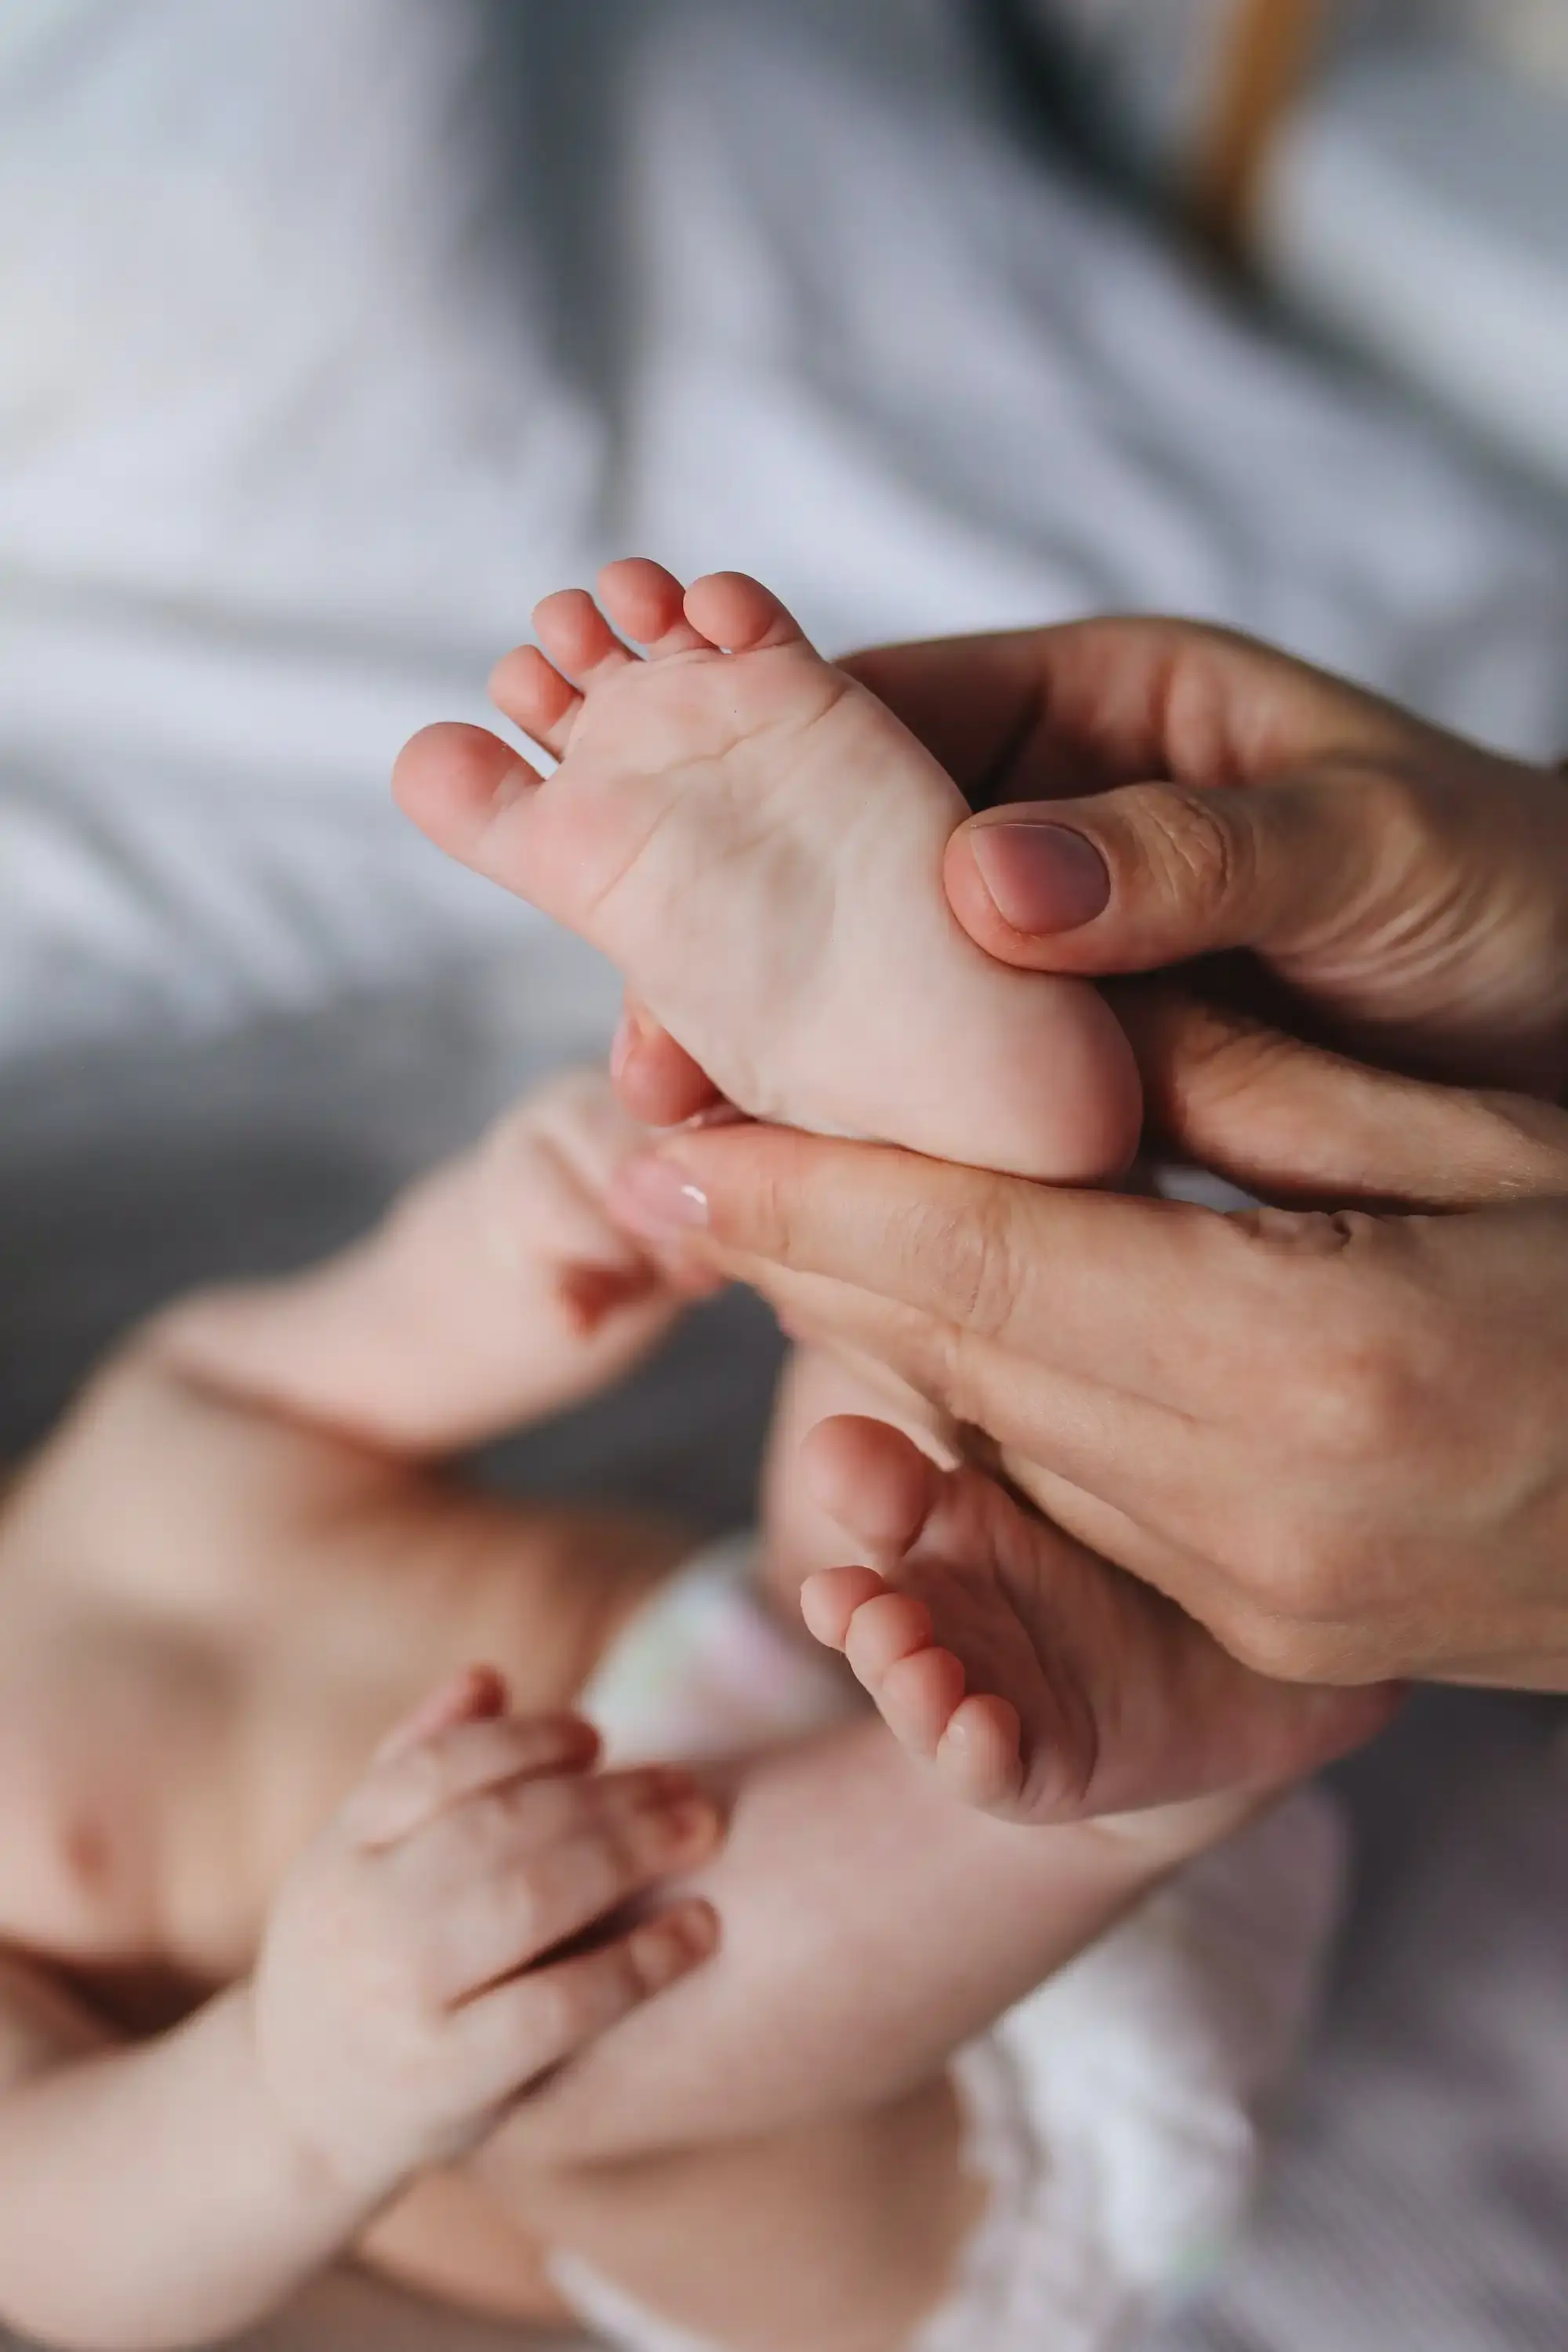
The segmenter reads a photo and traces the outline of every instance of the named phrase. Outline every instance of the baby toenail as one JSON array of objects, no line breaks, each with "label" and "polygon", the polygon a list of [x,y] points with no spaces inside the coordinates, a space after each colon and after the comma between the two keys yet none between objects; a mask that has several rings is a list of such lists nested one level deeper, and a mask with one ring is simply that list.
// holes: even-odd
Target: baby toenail
[{"label": "baby toenail", "polygon": [[635,1230],[655,1239],[706,1226],[710,1220],[708,1197],[678,1162],[658,1154],[645,1154],[630,1160],[618,1171],[614,1188],[616,1213]]},{"label": "baby toenail", "polygon": [[1102,912],[1110,898],[1110,876],[1100,852],[1087,837],[1059,824],[1016,821],[973,828],[969,837],[980,876],[1005,922],[1020,933],[1049,936],[1077,929]]}]

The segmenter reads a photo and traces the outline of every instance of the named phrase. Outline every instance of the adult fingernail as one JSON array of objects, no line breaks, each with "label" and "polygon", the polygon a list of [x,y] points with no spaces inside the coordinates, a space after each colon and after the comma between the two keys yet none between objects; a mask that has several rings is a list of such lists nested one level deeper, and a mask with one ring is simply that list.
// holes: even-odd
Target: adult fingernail
[{"label": "adult fingernail", "polygon": [[728,1101],[719,1101],[699,1110],[679,1123],[681,1129],[687,1131],[704,1131],[714,1129],[752,1123],[748,1115]]},{"label": "adult fingernail", "polygon": [[974,828],[969,835],[973,857],[982,879],[1004,921],[1019,933],[1048,936],[1076,929],[1103,911],[1110,899],[1110,875],[1100,852],[1086,836],[1055,822],[1011,822]]},{"label": "adult fingernail", "polygon": [[709,1222],[708,1197],[679,1163],[659,1154],[643,1154],[628,1161],[617,1173],[614,1189],[616,1213],[634,1230],[650,1239],[658,1240],[705,1227]]},{"label": "adult fingernail", "polygon": [[624,1011],[618,1019],[609,1050],[608,1068],[612,1083],[618,1083],[637,1040],[637,1032],[629,1014]]}]

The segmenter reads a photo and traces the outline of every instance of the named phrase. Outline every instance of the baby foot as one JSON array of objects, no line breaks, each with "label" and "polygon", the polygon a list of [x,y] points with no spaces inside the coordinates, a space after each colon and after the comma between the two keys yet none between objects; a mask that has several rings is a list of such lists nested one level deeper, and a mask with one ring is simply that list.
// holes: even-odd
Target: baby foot
[{"label": "baby foot", "polygon": [[469,1151],[437,1168],[402,1196],[375,1232],[337,1256],[290,1279],[209,1291],[172,1309],[160,1325],[163,1345],[193,1374],[400,1449],[446,1451],[560,1410],[605,1388],[658,1342],[688,1299],[613,1222],[603,1202],[617,1164],[647,1139],[620,1108],[603,1072],[579,1069],[540,1087]]},{"label": "baby foot", "polygon": [[[582,934],[616,962],[637,999],[731,1101],[751,1115],[820,1130],[858,1134],[1003,1171],[1066,1181],[1102,1178],[1124,1168],[1136,1145],[1141,1097],[1131,1051],[1108,1006],[1087,983],[1008,971],[977,949],[950,914],[941,877],[945,844],[968,807],[943,770],[872,694],[820,657],[771,593],[742,574],[711,574],[688,590],[653,562],[630,560],[600,575],[605,614],[579,590],[547,598],[533,617],[542,645],[509,655],[491,681],[498,706],[561,763],[546,781],[482,730],[430,728],[404,750],[395,782],[402,805],[439,845]],[[637,658],[608,623],[647,649]]]},{"label": "baby foot", "polygon": [[1275,1683],[1238,1664],[1175,1604],[1095,1557],[975,1470],[940,1471],[906,1436],[878,1421],[843,1417],[818,1424],[800,1457],[815,1491],[872,1565],[820,1570],[803,1586],[802,1611],[816,1637],[843,1653],[897,1739],[934,1764],[959,1799],[1008,1822],[1038,1824],[1131,1811],[1226,1790],[1279,1787],[1359,1744],[1384,1724],[1397,1702],[1391,1689],[1328,1690]]}]

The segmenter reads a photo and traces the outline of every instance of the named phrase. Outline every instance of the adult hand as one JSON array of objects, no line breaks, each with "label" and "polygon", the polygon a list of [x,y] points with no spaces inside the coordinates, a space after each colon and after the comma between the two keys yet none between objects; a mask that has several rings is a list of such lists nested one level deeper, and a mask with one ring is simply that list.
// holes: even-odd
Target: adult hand
[{"label": "adult hand", "polygon": [[[1205,995],[1265,1007],[1279,1026],[1305,1030],[1394,1066],[1560,1097],[1568,1082],[1568,782],[1425,725],[1392,705],[1248,639],[1205,625],[1154,619],[1107,619],[1016,633],[873,649],[843,665],[881,697],[945,765],[981,813],[952,838],[945,875],[953,911],[979,943],[1005,962],[1105,979],[1247,950],[1244,970],[1204,972]],[[652,1124],[674,1123],[714,1099],[702,1073],[632,1004],[617,1045],[617,1079],[628,1108]],[[1170,1033],[1152,1081],[1156,1099],[1195,1080],[1208,1095],[1229,1087],[1231,1065],[1208,1075],[1188,1052],[1217,1053],[1224,1033],[1212,1018],[1194,1033]]]},{"label": "adult hand", "polygon": [[[1000,1446],[1002,1467],[1044,1512],[1089,1547],[1167,1592],[1247,1664],[1281,1679],[1350,1682],[1413,1675],[1568,1688],[1568,1115],[1355,1073],[1363,1145],[1372,1148],[1383,1087],[1384,1159],[1363,1172],[1371,1189],[1393,1195],[1431,1169],[1469,1171],[1473,1206],[1448,1214],[1264,1210],[1232,1217],[1183,1203],[1050,1189],[884,1150],[742,1126],[682,1133],[622,1176],[621,1211],[673,1247],[676,1236],[778,1299],[791,1326],[874,1353]],[[1337,1066],[1306,1054],[1308,1077],[1331,1087]]]},{"label": "adult hand", "polygon": [[[784,1300],[791,1318],[882,1351],[958,1414],[1002,1440],[1015,1478],[1064,1527],[1169,1591],[1250,1662],[1300,1677],[1420,1673],[1568,1683],[1558,1421],[1568,1377],[1548,1304],[1568,1283],[1568,1147],[1563,1120],[1539,1105],[1385,1078],[1166,982],[1123,997],[1156,1120],[1177,1149],[1274,1198],[1472,1210],[1456,1220],[1313,1214],[1222,1221],[1197,1210],[1056,1194],[885,1153],[762,1134],[684,1137],[638,1199],[647,1223],[709,1202],[719,1258]],[[856,665],[982,804],[1026,792],[1065,833],[1008,835],[1016,809],[983,814],[954,837],[947,869],[952,901],[980,942],[1016,963],[1103,975],[1237,949],[1359,1046],[1405,1065],[1558,1092],[1568,1066],[1568,790],[1557,777],[1493,757],[1247,641],[1176,623],[1112,622],[866,655]]]},{"label": "adult hand", "polygon": [[1496,756],[1265,646],[1220,630],[1175,622],[1108,620],[954,644],[887,649],[860,657],[858,671],[942,756],[983,811],[952,838],[946,868],[951,904],[975,939],[1004,961],[1098,977],[1157,971],[1224,951],[1248,950],[1308,1024],[1367,1058],[1473,1082],[1518,1085],[1555,1096],[1568,1077],[1568,785],[1559,775]]}]

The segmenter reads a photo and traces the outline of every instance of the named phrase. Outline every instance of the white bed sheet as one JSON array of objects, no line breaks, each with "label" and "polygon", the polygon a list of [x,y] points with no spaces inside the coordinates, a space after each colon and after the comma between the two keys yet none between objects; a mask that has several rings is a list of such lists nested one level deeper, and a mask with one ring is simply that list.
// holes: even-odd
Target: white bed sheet
[{"label": "white bed sheet", "polygon": [[540,593],[620,549],[646,547],[681,567],[740,562],[773,579],[826,642],[1037,620],[1103,606],[1172,606],[1246,623],[1521,749],[1568,740],[1563,543],[1405,412],[1260,337],[1185,272],[1011,138],[957,0],[596,0],[592,10],[489,0],[12,0],[0,25],[0,1054],[31,1053],[65,1035],[226,1022],[520,935],[529,919],[428,853],[389,810],[384,774],[403,734],[428,715],[481,711],[484,672]]}]

